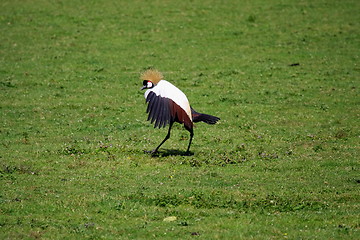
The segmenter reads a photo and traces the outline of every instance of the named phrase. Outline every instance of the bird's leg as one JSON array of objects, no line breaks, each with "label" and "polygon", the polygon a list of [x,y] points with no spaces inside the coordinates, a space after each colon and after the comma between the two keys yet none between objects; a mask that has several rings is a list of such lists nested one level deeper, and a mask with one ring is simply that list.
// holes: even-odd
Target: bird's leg
[{"label": "bird's leg", "polygon": [[192,129],[188,131],[190,132],[190,137],[189,144],[187,150],[187,152],[185,153],[190,154],[190,148],[193,136],[194,136],[193,129]]},{"label": "bird's leg", "polygon": [[153,154],[157,153],[158,150],[164,142],[170,138],[170,133],[173,123],[174,122],[170,122],[169,129],[167,134],[165,138],[158,146],[158,147],[151,152]]}]

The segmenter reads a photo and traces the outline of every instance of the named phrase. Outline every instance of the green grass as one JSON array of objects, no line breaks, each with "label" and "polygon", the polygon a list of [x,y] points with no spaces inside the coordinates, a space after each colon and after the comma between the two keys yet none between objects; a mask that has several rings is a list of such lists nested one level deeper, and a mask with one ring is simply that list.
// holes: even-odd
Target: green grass
[{"label": "green grass", "polygon": [[[195,239],[360,239],[360,161],[359,57],[360,53],[359,1],[268,1],[262,0],[248,1],[34,1],[3,0],[0,4],[0,89],[1,93],[0,196],[0,239]],[[146,120],[145,105],[139,73],[150,66],[162,71],[167,79],[184,91],[195,110],[221,117],[220,123],[213,126],[200,123],[196,125],[191,157],[183,155],[188,143],[188,132],[179,125],[174,125],[171,138],[164,144],[159,157],[153,158],[142,151],[155,148],[166,134],[167,129],[157,130]],[[174,215],[177,220],[170,222],[162,220]]]}]

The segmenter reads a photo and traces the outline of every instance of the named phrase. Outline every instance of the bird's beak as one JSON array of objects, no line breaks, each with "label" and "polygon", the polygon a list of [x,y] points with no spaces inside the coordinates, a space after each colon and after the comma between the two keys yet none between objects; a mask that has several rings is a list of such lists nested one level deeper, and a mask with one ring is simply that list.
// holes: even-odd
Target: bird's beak
[{"label": "bird's beak", "polygon": [[139,90],[142,90],[146,88],[146,86],[144,86]]}]

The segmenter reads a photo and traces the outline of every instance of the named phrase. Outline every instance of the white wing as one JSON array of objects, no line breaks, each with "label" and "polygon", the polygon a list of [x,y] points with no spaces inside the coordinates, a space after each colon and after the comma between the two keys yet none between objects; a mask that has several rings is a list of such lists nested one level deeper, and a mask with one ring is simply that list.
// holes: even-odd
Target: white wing
[{"label": "white wing", "polygon": [[167,98],[172,100],[184,110],[192,122],[192,117],[190,105],[188,100],[185,94],[179,89],[175,86],[169,82],[165,80],[160,80],[157,85],[151,89],[148,89],[145,93],[145,99],[147,99],[148,95],[150,92],[154,92],[157,96],[159,96],[163,98]]}]

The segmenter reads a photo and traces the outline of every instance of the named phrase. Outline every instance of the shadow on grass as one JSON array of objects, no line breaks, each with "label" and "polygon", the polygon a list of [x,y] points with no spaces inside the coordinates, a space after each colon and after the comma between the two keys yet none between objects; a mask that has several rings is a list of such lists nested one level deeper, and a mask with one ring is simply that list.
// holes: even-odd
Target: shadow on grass
[{"label": "shadow on grass", "polygon": [[143,152],[147,153],[153,157],[159,157],[176,156],[191,156],[195,154],[192,152],[183,151],[179,150],[169,149],[165,149],[163,150],[156,152],[158,153],[153,153],[150,151],[145,151]]}]

